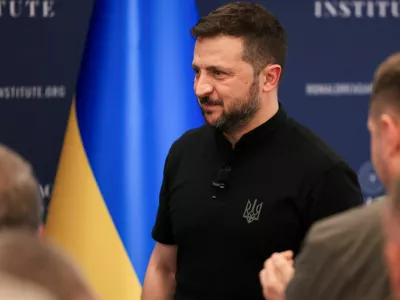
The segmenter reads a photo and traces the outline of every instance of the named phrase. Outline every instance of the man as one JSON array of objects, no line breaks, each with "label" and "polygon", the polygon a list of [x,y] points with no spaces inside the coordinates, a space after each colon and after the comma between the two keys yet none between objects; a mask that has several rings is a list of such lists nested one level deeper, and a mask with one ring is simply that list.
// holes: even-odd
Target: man
[{"label": "man", "polygon": [[[80,272],[70,259],[65,256],[60,250],[40,239],[31,231],[16,229],[6,229],[0,232],[0,280],[4,278],[11,280],[17,283],[22,281],[26,283],[27,292],[32,288],[36,288],[36,292],[55,300],[92,300],[96,299],[94,292],[91,290]],[[12,282],[6,281],[10,285],[7,287],[13,289]],[[25,299],[31,299],[29,294]]]},{"label": "man", "polygon": [[42,220],[43,208],[43,204],[38,181],[37,180],[30,164],[18,154],[6,146],[0,144],[0,230],[7,228],[19,228],[29,230],[35,232],[38,236],[42,236],[43,226]]},{"label": "man", "polygon": [[0,265],[1,299],[6,299],[4,293],[9,292],[8,296],[12,295],[16,297],[21,295],[22,290],[14,289],[21,281],[25,283],[26,292],[32,293],[25,298],[34,299],[75,300],[93,300],[95,296],[71,262],[56,249],[40,240],[43,230],[42,216],[43,207],[39,184],[30,164],[16,152],[4,145],[0,145]]},{"label": "man", "polygon": [[149,263],[143,289],[142,300],[163,299],[262,299],[262,291],[257,277],[264,260],[274,252],[292,248],[295,255],[308,229],[316,220],[361,204],[362,198],[356,175],[341,158],[310,131],[288,117],[278,101],[277,88],[285,61],[286,43],[284,29],[272,14],[258,4],[235,2],[219,8],[199,21],[191,32],[196,39],[193,62],[194,76],[194,89],[207,124],[186,133],[173,144],[167,157],[157,219],[151,235],[157,242]]},{"label": "man", "polygon": [[[269,300],[280,300],[285,299],[285,287],[289,284],[286,290],[286,300],[304,299],[313,300],[322,299],[327,300],[342,299],[390,299],[390,288],[382,252],[383,240],[381,229],[381,219],[382,201],[378,200],[366,207],[356,209],[327,219],[318,223],[311,229],[293,270],[293,263],[287,254],[279,253],[275,254],[265,262],[265,267],[260,275],[265,297]],[[385,60],[378,68],[375,74],[369,112],[368,125],[371,136],[371,156],[378,175],[385,187],[389,189],[396,177],[400,175],[400,53],[396,53]]]},{"label": "man", "polygon": [[[371,122],[370,126],[375,134],[374,138],[376,146],[374,148],[377,166],[384,175],[386,181],[400,174],[400,151],[398,148],[400,144],[400,126],[399,122],[400,118],[400,52],[387,59],[386,65],[382,66],[378,73],[381,78],[381,84],[387,87],[381,90],[381,103],[376,101],[375,105],[378,112],[374,118],[375,122]],[[400,177],[390,186],[390,196],[383,207],[382,218],[384,237],[384,255],[387,263],[389,276],[394,297],[394,299],[400,299]],[[384,142],[390,145],[387,149],[382,148]],[[379,160],[378,155],[383,157]],[[389,167],[384,166],[390,163]]]}]

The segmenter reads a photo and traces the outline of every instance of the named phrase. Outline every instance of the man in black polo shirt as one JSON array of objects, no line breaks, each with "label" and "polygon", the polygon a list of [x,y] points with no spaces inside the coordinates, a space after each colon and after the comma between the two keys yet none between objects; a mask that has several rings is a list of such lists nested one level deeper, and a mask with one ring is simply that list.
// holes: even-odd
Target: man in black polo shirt
[{"label": "man in black polo shirt", "polygon": [[248,3],[231,3],[218,9],[200,20],[191,32],[196,39],[193,63],[195,74],[194,88],[207,125],[187,132],[173,144],[166,160],[158,213],[152,234],[157,243],[149,263],[143,288],[142,300],[166,299],[193,300],[233,299],[250,300],[263,299],[258,276],[264,262],[272,253],[292,249],[296,255],[307,231],[315,221],[358,205],[362,204],[362,197],[356,175],[340,157],[309,130],[288,117],[278,100],[277,88],[286,56],[286,42],[284,30],[275,17],[259,5]]}]

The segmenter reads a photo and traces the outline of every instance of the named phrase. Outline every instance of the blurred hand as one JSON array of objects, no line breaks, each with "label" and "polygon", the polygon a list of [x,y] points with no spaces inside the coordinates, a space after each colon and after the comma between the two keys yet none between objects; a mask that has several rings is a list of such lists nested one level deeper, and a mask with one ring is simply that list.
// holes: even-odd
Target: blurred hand
[{"label": "blurred hand", "polygon": [[289,282],[293,277],[294,273],[294,268],[293,253],[291,250],[279,253],[275,253],[269,258],[265,261],[263,270],[260,273],[260,279],[263,290],[263,294],[265,299],[270,300],[285,300],[285,291],[287,286]]}]

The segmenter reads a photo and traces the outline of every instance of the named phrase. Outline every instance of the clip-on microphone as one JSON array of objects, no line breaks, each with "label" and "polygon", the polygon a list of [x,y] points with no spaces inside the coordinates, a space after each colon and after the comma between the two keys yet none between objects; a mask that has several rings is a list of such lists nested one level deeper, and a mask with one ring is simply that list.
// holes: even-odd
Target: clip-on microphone
[{"label": "clip-on microphone", "polygon": [[215,187],[222,189],[224,189],[226,185],[229,174],[229,173],[231,170],[230,166],[225,166],[218,171],[218,175],[217,180],[213,181],[212,180],[212,185]]}]

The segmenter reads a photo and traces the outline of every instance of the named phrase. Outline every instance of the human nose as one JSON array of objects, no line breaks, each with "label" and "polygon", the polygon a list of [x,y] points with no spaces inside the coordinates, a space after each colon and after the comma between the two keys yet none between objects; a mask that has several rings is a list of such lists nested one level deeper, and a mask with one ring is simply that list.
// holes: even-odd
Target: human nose
[{"label": "human nose", "polygon": [[194,88],[196,96],[200,98],[203,97],[207,96],[211,94],[213,90],[213,87],[207,79],[206,76],[198,76],[200,77],[196,78]]}]

